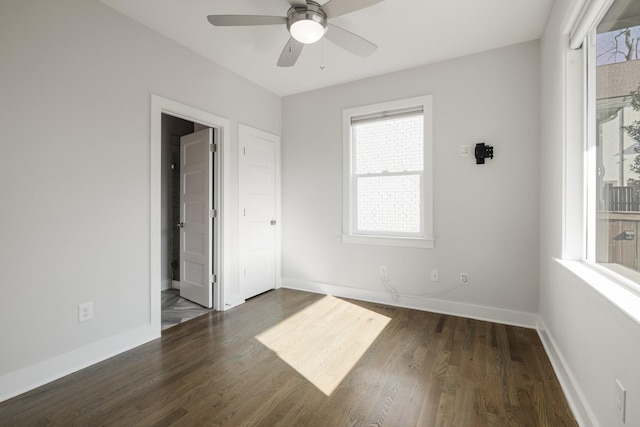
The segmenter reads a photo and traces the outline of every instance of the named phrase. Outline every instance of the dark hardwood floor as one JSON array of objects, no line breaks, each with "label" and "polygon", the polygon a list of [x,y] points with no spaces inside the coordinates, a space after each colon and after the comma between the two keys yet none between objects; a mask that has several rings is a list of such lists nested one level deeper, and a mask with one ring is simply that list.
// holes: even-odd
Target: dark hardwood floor
[{"label": "dark hardwood floor", "polygon": [[577,426],[535,330],[282,289],[271,291],[224,313],[214,312],[166,330],[161,338],[0,404],[0,426],[100,426],[198,426],[203,425],[328,426]]}]

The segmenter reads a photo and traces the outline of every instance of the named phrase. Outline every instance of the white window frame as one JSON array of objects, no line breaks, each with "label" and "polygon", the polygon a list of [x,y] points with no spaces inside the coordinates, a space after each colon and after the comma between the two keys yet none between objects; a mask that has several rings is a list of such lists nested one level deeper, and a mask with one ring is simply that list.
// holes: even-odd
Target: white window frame
[{"label": "white window frame", "polygon": [[569,25],[574,24],[570,33],[567,54],[564,59],[563,128],[564,135],[563,154],[563,223],[562,227],[563,237],[561,258],[556,261],[581,279],[626,314],[640,323],[640,280],[633,280],[595,262],[594,244],[595,226],[594,215],[590,215],[590,209],[595,209],[596,186],[595,171],[596,160],[594,151],[595,142],[593,125],[595,108],[590,108],[589,104],[595,93],[594,76],[590,75],[588,55],[595,46],[591,46],[594,37],[588,37],[614,0],[588,0],[573,10]]},{"label": "white window frame", "polygon": [[[343,110],[343,232],[342,239],[343,243],[410,247],[423,248],[433,248],[435,241],[433,234],[433,184],[432,95],[424,95],[416,97],[351,108]],[[413,234],[385,232],[384,234],[359,231],[355,229],[355,209],[357,198],[355,187],[355,176],[353,172],[354,159],[352,155],[353,151],[351,122],[353,117],[399,110],[408,109],[413,107],[422,108],[423,114],[423,170],[420,174],[421,178],[421,232]],[[381,173],[374,176],[393,176],[418,174],[418,172],[406,173]]]},{"label": "white window frame", "polygon": [[[596,176],[597,172],[597,158],[596,151],[597,139],[594,125],[596,121],[596,64],[596,31],[594,25],[585,38],[586,52],[584,64],[584,71],[586,84],[584,90],[586,95],[585,99],[587,108],[585,124],[586,146],[584,181],[586,190],[586,199],[584,205],[584,214],[586,218],[584,260],[590,267],[620,284],[640,296],[640,273],[629,269],[622,268],[618,269],[615,265],[604,265],[596,261],[596,249],[597,245],[596,234],[596,201],[598,192]],[[605,12],[601,11],[595,22],[599,22]],[[606,12],[612,2],[603,3]]]}]

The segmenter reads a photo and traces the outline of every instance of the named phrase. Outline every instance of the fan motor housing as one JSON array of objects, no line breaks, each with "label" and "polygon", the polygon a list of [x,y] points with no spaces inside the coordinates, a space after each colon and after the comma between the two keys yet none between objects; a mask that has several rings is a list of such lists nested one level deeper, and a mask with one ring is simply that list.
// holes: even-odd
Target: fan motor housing
[{"label": "fan motor housing", "polygon": [[292,25],[296,22],[304,20],[310,20],[316,22],[322,26],[326,33],[327,27],[327,17],[319,4],[309,0],[307,2],[307,7],[303,9],[294,7],[290,8],[287,14],[287,29],[290,31]]}]

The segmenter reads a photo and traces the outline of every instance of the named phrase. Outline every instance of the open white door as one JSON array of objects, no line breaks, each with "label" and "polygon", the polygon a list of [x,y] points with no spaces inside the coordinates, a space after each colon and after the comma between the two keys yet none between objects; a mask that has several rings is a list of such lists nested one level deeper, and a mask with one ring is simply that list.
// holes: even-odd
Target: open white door
[{"label": "open white door", "polygon": [[180,229],[180,293],[182,297],[208,308],[212,307],[212,299],[213,267],[212,256],[213,238],[211,225],[213,214],[213,163],[212,159],[213,129],[205,129],[198,132],[181,137],[180,146],[181,153],[180,184]]},{"label": "open white door", "polygon": [[240,221],[239,239],[240,271],[239,286],[242,297],[246,299],[271,289],[275,288],[276,280],[276,146],[275,142],[241,130],[240,138],[239,169],[239,187]]}]

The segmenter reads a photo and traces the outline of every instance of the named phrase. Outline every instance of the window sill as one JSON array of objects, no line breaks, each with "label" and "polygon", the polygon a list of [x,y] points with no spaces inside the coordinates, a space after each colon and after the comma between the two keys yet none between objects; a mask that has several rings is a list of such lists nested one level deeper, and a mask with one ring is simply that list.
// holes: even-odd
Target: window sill
[{"label": "window sill", "polygon": [[372,236],[364,236],[342,235],[342,242],[349,244],[376,245],[401,247],[424,248],[434,248],[435,239],[423,238],[402,238],[394,237]]},{"label": "window sill", "polygon": [[[625,280],[619,280],[608,272],[602,271],[598,267],[582,261],[572,261],[556,259],[556,261],[590,286],[619,309],[640,325],[640,294],[633,290]],[[632,286],[637,287],[637,285]]]}]

